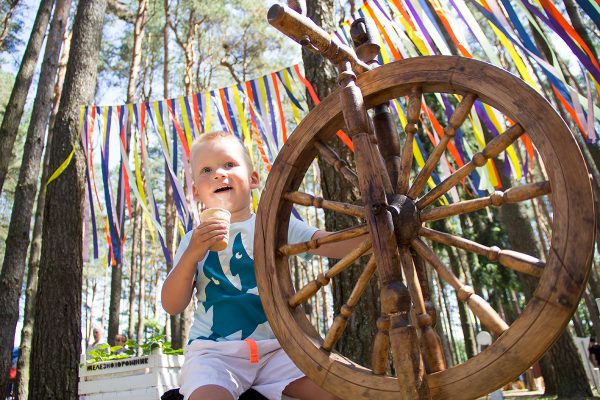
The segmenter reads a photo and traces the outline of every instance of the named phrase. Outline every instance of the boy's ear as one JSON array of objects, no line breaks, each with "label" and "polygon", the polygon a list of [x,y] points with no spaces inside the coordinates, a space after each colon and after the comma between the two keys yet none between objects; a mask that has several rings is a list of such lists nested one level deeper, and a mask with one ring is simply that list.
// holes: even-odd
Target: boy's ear
[{"label": "boy's ear", "polygon": [[259,172],[254,171],[251,173],[250,180],[250,188],[252,189],[256,189],[259,187],[260,181],[260,177],[258,173]]},{"label": "boy's ear", "polygon": [[192,183],[192,190],[193,198],[196,202],[200,202],[199,193],[199,192],[195,184],[196,183]]}]

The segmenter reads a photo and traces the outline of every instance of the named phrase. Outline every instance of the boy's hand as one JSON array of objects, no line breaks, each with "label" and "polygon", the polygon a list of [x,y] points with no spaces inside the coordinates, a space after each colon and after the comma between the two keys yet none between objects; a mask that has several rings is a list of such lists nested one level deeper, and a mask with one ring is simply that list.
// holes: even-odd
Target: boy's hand
[{"label": "boy's hand", "polygon": [[193,230],[192,236],[190,240],[190,243],[186,251],[196,262],[201,260],[206,254],[209,248],[214,244],[222,240],[227,236],[229,227],[227,223],[221,220],[215,220],[209,220],[202,222],[196,227]]}]

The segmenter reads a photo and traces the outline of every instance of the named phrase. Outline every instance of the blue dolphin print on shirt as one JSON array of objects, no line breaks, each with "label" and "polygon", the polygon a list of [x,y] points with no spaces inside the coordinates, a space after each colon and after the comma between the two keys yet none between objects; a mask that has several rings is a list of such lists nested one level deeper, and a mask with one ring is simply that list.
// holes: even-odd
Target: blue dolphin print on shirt
[{"label": "blue dolphin print on shirt", "polygon": [[[235,267],[237,273],[233,271],[235,265],[231,264],[233,274],[240,274],[243,290],[236,288],[229,280],[224,273],[217,253],[211,251],[204,264],[203,271],[209,282],[205,289],[206,299],[203,303],[206,312],[213,306],[213,317],[212,334],[208,337],[200,337],[200,339],[216,340],[220,338],[225,337],[242,330],[241,340],[249,337],[259,325],[267,321],[259,297],[255,294],[247,293],[250,278],[241,270],[243,264],[244,270],[249,269],[254,277],[253,264],[248,265],[248,260],[252,261],[244,250],[241,258],[237,259],[235,250],[231,261],[236,260]],[[254,287],[256,287],[255,278],[254,279]]]},{"label": "blue dolphin print on shirt", "polygon": [[232,256],[230,260],[230,270],[233,275],[239,275],[242,288],[242,292],[246,292],[251,289],[256,288],[257,285],[254,267],[254,262],[252,258],[250,258],[243,245],[241,237],[241,232],[235,238],[232,248]]}]

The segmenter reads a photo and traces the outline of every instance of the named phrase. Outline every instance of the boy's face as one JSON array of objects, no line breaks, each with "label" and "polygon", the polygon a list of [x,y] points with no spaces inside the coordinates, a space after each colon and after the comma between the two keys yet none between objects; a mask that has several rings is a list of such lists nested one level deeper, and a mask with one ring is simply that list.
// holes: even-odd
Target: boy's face
[{"label": "boy's face", "polygon": [[201,143],[197,151],[192,168],[194,178],[193,189],[194,199],[202,203],[208,208],[224,208],[231,212],[231,221],[237,221],[246,219],[250,216],[251,190],[257,188],[259,184],[259,176],[257,172],[251,170],[244,156],[245,149],[233,138],[221,138]]}]

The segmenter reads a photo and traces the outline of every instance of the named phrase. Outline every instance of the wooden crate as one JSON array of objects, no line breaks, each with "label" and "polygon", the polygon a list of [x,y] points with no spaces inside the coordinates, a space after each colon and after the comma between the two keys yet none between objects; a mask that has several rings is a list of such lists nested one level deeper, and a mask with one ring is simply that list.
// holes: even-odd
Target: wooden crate
[{"label": "wooden crate", "polygon": [[79,398],[87,400],[138,400],[159,399],[162,394],[171,389],[179,387],[177,377],[184,358],[183,356],[164,355],[160,353],[155,353],[151,355],[91,364],[84,363],[80,368]]}]

